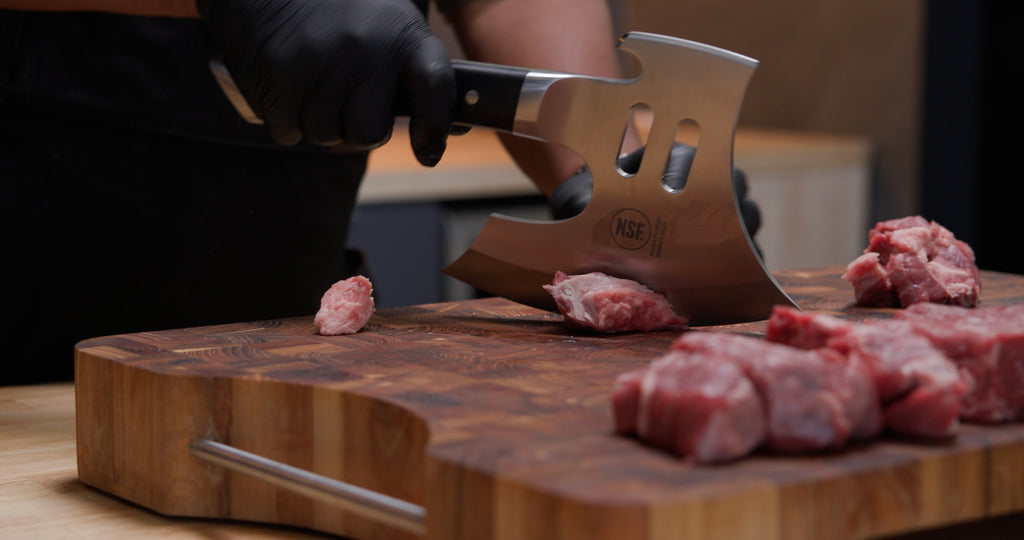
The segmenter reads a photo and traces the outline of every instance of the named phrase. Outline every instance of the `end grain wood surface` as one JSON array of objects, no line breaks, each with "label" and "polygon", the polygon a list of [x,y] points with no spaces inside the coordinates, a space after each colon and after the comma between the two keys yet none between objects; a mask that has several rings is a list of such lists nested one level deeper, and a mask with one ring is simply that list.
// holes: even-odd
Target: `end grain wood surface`
[{"label": "end grain wood surface", "polygon": [[8,540],[27,539],[119,539],[126,538],[197,539],[225,538],[238,539],[292,539],[297,540],[322,538],[326,535],[296,529],[218,520],[181,519],[163,516],[88,486],[78,479],[76,465],[74,386],[70,383],[0,387],[0,537]]},{"label": "end grain wood surface", "polygon": [[[565,538],[836,539],[882,536],[1024,511],[1024,425],[965,426],[955,441],[931,445],[885,438],[831,453],[806,456],[756,455],[726,466],[695,466],[612,433],[610,394],[615,375],[646,364],[665,351],[676,333],[594,335],[567,330],[558,316],[496,298],[380,311],[361,334],[333,337],[315,335],[310,317],[104,337],[80,343],[77,353],[78,470],[83,482],[169,515],[231,518],[302,526],[360,538],[401,537],[401,533],[196,460],[187,454],[190,441],[208,438],[426,507],[427,538]],[[829,312],[854,320],[889,316],[891,311],[851,307],[852,292],[835,267],[816,271],[780,273],[780,282],[804,309]],[[982,304],[1024,303],[1024,277],[984,272]],[[763,322],[704,329],[763,335]]]}]

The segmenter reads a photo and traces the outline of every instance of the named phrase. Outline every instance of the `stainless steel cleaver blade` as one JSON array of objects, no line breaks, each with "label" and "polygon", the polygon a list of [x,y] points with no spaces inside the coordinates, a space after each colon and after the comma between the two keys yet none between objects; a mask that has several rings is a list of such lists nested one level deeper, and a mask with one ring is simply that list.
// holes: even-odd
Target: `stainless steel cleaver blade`
[{"label": "stainless steel cleaver blade", "polygon": [[[737,54],[695,42],[647,33],[627,33],[618,47],[636,60],[640,73],[625,81],[540,72],[527,72],[514,108],[510,132],[559,144],[579,154],[592,171],[594,190],[589,205],[581,214],[563,221],[538,222],[493,214],[467,252],[443,270],[447,274],[487,292],[537,307],[554,310],[556,305],[541,285],[550,283],[556,270],[572,274],[598,271],[635,280],[666,295],[678,312],[688,317],[693,325],[727,324],[767,318],[775,304],[796,305],[767,270],[742,223],[731,180],[733,139],[741,102],[757,61]],[[649,108],[653,116],[643,160],[636,175],[627,175],[616,167],[621,138],[632,107],[640,103]],[[679,124],[685,120],[699,126],[697,149],[685,187],[678,191],[662,186],[662,176]],[[469,95],[466,105],[485,93],[460,86],[460,95]]]},{"label": "stainless steel cleaver blade", "polygon": [[[666,295],[677,311],[696,325],[727,324],[767,318],[775,304],[795,305],[767,270],[743,225],[731,180],[733,139],[740,106],[757,61],[735,53],[696,42],[649,33],[631,32],[622,39],[618,48],[636,61],[637,75],[621,80],[454,60],[457,91],[455,123],[484,127],[562,145],[580,155],[593,173],[593,193],[588,207],[576,217],[559,221],[533,221],[492,214],[469,250],[442,271],[453,277],[489,293],[544,309],[557,309],[551,296],[542,288],[559,270],[571,274],[599,271],[634,280]],[[679,191],[662,185],[662,175],[679,126],[684,120],[699,127],[697,148],[685,186]],[[648,108],[653,117],[642,162],[634,175],[617,168],[621,139],[632,108],[640,103]],[[260,122],[223,65],[214,60],[210,65],[219,84],[241,115],[251,122]],[[399,102],[395,110],[401,115],[404,108]]]}]

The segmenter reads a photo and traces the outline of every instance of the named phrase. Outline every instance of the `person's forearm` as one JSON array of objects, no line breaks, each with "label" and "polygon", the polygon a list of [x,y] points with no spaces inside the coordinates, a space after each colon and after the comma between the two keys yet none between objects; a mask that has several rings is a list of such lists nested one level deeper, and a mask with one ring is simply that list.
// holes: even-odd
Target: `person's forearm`
[{"label": "person's forearm", "polygon": [[198,17],[198,12],[195,5],[195,0],[0,0],[0,9],[6,9],[26,11],[83,11],[104,12],[143,16]]},{"label": "person's forearm", "polygon": [[[607,77],[620,77],[615,38],[610,13],[604,0],[483,0],[466,4],[449,13],[448,17],[468,58],[487,62]],[[550,196],[552,190],[581,167],[584,163],[577,155],[557,146],[519,137],[502,135],[502,141],[521,169],[529,176],[545,195]]]}]

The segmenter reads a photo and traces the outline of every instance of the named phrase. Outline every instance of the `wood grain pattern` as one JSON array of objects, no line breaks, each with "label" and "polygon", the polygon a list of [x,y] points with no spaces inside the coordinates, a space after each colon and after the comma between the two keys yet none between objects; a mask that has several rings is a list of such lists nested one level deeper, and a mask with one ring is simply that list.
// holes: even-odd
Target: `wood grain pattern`
[{"label": "wood grain pattern", "polygon": [[[76,351],[76,390],[79,476],[84,482],[165,514],[261,521],[301,526],[359,538],[402,537],[406,535],[190,458],[186,447],[193,439],[208,438],[427,507],[427,538],[569,539],[620,538],[857,538],[886,535],[1024,510],[1024,425],[967,426],[953,443],[924,444],[887,438],[823,455],[784,456],[761,452],[730,466],[695,466],[612,433],[610,390],[614,377],[662,355],[678,333],[598,335],[569,331],[558,316],[497,298],[378,311],[363,333],[328,338],[315,334],[310,317],[263,321],[105,337],[81,342]],[[838,277],[842,268],[779,273],[779,281],[804,309],[827,312],[853,320],[891,316],[892,311],[852,307],[852,289]],[[982,304],[1024,303],[1024,276],[984,272]],[[763,322],[696,329],[763,335]]]},{"label": "wood grain pattern", "polygon": [[169,518],[146,510],[89,487],[77,479],[76,458],[74,388],[71,382],[22,386],[0,387],[0,539],[41,539],[107,540],[114,539],[206,540],[221,538],[235,540],[322,540],[325,535],[292,528],[234,521]]}]

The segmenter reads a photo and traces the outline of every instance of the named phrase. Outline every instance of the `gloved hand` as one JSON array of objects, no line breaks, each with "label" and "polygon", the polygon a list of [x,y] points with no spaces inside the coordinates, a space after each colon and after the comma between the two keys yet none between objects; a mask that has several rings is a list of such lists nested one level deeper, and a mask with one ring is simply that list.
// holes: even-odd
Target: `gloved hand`
[{"label": "gloved hand", "polygon": [[[589,202],[593,188],[593,181],[589,169],[584,168],[555,188],[549,200],[552,216],[556,219],[565,219],[580,214]],[[674,190],[681,190],[684,186],[697,149],[681,143],[676,143],[671,150],[663,182],[667,186]],[[747,197],[747,180],[744,172],[734,166],[732,176],[733,188],[740,203],[741,217],[750,236],[754,236],[761,224],[759,209],[755,202]],[[629,174],[634,174],[638,171],[645,149],[644,147],[619,158],[617,165],[623,171]]]},{"label": "gloved hand", "polygon": [[366,151],[387,142],[394,122],[396,100],[402,100],[398,107],[410,113],[410,139],[417,159],[427,167],[436,164],[445,150],[455,99],[454,73],[445,47],[430,31],[425,18],[428,0],[299,0],[196,0],[199,11],[224,49],[224,63],[255,113],[262,118],[275,142],[291,146],[304,138],[313,143],[349,151]]}]

